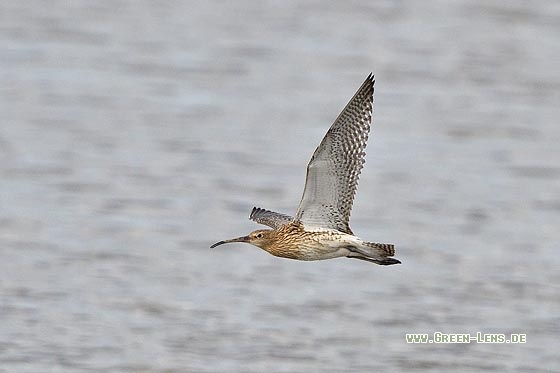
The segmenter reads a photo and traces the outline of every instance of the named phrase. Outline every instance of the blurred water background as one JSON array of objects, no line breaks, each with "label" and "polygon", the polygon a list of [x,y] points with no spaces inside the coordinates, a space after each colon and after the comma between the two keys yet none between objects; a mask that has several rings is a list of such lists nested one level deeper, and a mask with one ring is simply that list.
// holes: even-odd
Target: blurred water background
[{"label": "blurred water background", "polygon": [[[560,123],[560,3],[556,1],[384,1],[332,2],[306,1],[94,1],[0,1],[0,372],[232,372],[501,371],[548,372],[560,369]],[[386,267],[344,259],[307,263],[275,258],[251,246],[239,244],[210,249],[212,242],[245,234],[259,227],[247,219],[253,205],[293,215],[302,193],[306,164],[328,127],[371,70],[376,76],[375,118],[351,222],[355,234],[369,240],[395,243],[402,265]],[[405,333],[526,333],[526,344],[406,344]]]}]

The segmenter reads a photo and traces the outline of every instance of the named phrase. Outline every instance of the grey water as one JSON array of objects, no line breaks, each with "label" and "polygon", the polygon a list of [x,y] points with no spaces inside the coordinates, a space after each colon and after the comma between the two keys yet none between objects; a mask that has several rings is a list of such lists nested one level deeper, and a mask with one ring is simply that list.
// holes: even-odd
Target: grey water
[{"label": "grey water", "polygon": [[[503,371],[548,372],[560,369],[560,7],[557,1],[455,1],[252,2],[136,1],[1,1],[0,15],[0,372],[396,372]],[[345,258],[319,262],[301,262],[276,258],[252,246],[238,244],[209,249],[215,241],[247,234],[259,226],[247,219],[253,205],[293,215],[301,198],[307,161],[327,129],[370,71],[376,75],[375,109],[371,137],[351,219],[353,231],[366,240],[395,243],[402,265],[384,267]],[[476,333],[525,334],[527,343],[407,344],[406,333]]]}]

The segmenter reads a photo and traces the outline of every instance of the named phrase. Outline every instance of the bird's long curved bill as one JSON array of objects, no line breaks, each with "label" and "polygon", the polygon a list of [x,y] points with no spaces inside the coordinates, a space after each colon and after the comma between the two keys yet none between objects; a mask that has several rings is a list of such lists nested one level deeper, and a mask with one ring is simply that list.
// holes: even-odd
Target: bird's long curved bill
[{"label": "bird's long curved bill", "polygon": [[228,243],[241,242],[249,243],[249,236],[243,236],[241,237],[235,238],[218,242],[209,247],[211,248],[214,248],[220,245]]}]

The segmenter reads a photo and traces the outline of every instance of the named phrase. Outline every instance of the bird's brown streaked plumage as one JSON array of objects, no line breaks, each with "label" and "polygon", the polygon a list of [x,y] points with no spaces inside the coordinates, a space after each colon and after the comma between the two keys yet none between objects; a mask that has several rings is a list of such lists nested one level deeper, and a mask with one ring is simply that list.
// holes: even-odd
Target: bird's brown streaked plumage
[{"label": "bird's brown streaked plumage", "polygon": [[307,175],[303,195],[295,217],[255,207],[250,214],[250,219],[260,224],[266,225],[273,229],[255,230],[248,235],[215,243],[212,248],[225,243],[244,242],[257,246],[275,256],[300,260],[319,260],[340,257],[346,257],[364,260],[383,265],[388,265],[400,263],[397,259],[391,258],[394,254],[394,245],[390,244],[368,242],[354,236],[349,224],[349,219],[360,173],[365,161],[365,150],[369,134],[373,110],[374,79],[371,73],[334,122],[315,151],[307,167]]}]

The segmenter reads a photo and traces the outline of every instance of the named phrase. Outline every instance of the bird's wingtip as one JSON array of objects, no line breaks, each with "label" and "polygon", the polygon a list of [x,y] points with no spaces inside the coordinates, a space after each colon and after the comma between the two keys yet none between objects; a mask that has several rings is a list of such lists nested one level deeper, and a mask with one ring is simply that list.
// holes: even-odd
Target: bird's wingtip
[{"label": "bird's wingtip", "polygon": [[365,83],[371,83],[371,85],[372,87],[375,83],[375,77],[373,73],[374,72],[370,72],[366,79]]},{"label": "bird's wingtip", "polygon": [[251,220],[252,220],[255,214],[256,213],[262,210],[262,209],[255,206],[254,206],[252,210],[251,211],[249,218]]}]

